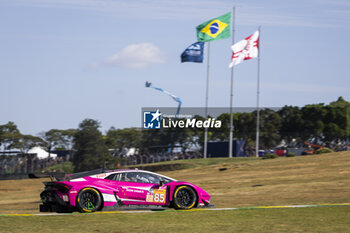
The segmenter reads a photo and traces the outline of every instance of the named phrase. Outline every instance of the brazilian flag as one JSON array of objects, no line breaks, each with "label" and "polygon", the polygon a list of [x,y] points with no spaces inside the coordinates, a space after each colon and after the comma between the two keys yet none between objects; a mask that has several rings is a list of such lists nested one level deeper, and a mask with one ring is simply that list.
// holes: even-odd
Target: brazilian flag
[{"label": "brazilian flag", "polygon": [[196,27],[197,31],[197,37],[199,42],[206,42],[211,41],[228,38],[231,36],[231,12],[230,12],[216,18],[203,23]]}]

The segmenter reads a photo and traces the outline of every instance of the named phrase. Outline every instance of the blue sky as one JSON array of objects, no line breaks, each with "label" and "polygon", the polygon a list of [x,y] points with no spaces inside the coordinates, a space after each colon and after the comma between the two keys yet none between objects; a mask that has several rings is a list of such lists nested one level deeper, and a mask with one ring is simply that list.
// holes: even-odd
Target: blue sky
[{"label": "blue sky", "polygon": [[[34,134],[54,128],[76,128],[83,119],[92,118],[101,121],[103,132],[112,126],[119,128],[140,126],[141,107],[176,107],[176,103],[169,97],[143,85],[148,81],[180,97],[184,107],[205,107],[205,91],[207,51],[205,49],[205,60],[203,64],[187,63],[181,64],[179,57],[185,48],[196,41],[195,26],[230,11],[236,5],[236,41],[243,39],[254,32],[261,24],[261,106],[276,107],[287,105],[301,106],[314,103],[329,103],[341,96],[350,101],[350,81],[348,73],[350,45],[350,1],[344,0],[258,1],[194,0],[163,1],[147,0],[120,1],[116,0],[0,0],[0,79],[1,83],[0,100],[0,125],[14,120],[22,133]],[[228,67],[231,55],[231,38],[211,42],[209,107],[229,107],[230,71]],[[256,77],[257,59],[244,62],[235,67],[234,107],[251,107],[256,105]]]}]

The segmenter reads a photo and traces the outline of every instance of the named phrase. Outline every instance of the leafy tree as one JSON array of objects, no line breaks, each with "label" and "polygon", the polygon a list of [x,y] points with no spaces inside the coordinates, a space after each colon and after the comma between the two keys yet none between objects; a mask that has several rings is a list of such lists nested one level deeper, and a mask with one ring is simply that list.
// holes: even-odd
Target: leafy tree
[{"label": "leafy tree", "polygon": [[349,108],[350,106],[350,102],[346,101],[343,97],[339,96],[341,97],[338,97],[337,101],[332,102],[328,105],[334,107]]},{"label": "leafy tree", "polygon": [[[182,152],[189,148],[192,144],[196,142],[197,135],[194,129],[188,128],[177,128],[179,127],[174,128],[170,128],[152,129],[142,130],[141,147],[141,153],[149,152],[150,150],[157,151],[163,151],[170,148],[172,153],[174,147],[177,146],[181,147]],[[176,119],[181,120],[187,121],[184,119]],[[166,121],[169,119],[165,119]]]},{"label": "leafy tree", "polygon": [[323,136],[324,134],[324,142],[331,142],[340,140],[340,138],[343,138],[345,131],[346,130],[342,129],[336,124],[332,122],[325,124],[324,131]]},{"label": "leafy tree", "polygon": [[238,139],[242,139],[246,141],[246,142],[250,144],[255,141],[256,133],[256,112],[251,112],[253,113],[236,113],[235,112],[233,121],[234,129],[233,134],[234,132],[234,137]]},{"label": "leafy tree", "polygon": [[278,113],[282,119],[282,124],[280,130],[280,136],[288,142],[292,141],[292,139],[297,139],[297,141],[301,141],[302,134],[304,122],[302,115],[301,109],[298,107],[288,106],[284,106],[283,108],[278,111]]},{"label": "leafy tree", "polygon": [[165,150],[169,148],[169,147],[172,149],[176,142],[176,134],[175,136],[176,129],[170,128],[162,128],[158,129],[145,129],[142,131],[141,146],[141,152],[144,153],[152,151],[156,151],[160,152]]},{"label": "leafy tree", "polygon": [[139,148],[141,143],[141,130],[137,128],[116,129],[112,126],[107,132],[105,141],[108,148],[113,150],[118,153],[122,153],[123,149],[130,148]]},{"label": "leafy tree", "polygon": [[18,143],[20,132],[14,122],[9,121],[7,124],[1,125],[0,126],[0,145],[2,146],[3,150],[4,151],[9,150],[14,148],[14,144]]},{"label": "leafy tree", "polygon": [[73,149],[74,143],[74,136],[77,131],[76,129],[68,129],[64,130],[60,130],[61,137],[60,142],[60,144],[54,149],[59,150],[67,150],[71,151]]},{"label": "leafy tree", "polygon": [[[260,112],[260,143],[262,147],[273,147],[278,143],[280,139],[279,132],[282,122],[281,116],[274,111],[270,109],[261,109]],[[256,111],[252,112],[242,113],[235,113],[233,116],[233,139],[245,140],[247,144],[251,146],[255,144],[256,136]],[[213,135],[217,140],[229,140],[229,134],[230,114],[224,113],[217,118],[222,121],[222,129],[215,129]]]},{"label": "leafy tree", "polygon": [[[280,115],[276,112],[270,109],[264,109],[260,111],[260,138],[259,142],[260,142],[262,148],[269,148],[274,147],[280,142],[281,138],[279,133],[282,123],[282,119]],[[256,115],[256,112],[253,112],[254,115]]]},{"label": "leafy tree", "polygon": [[320,142],[327,143],[331,143],[346,139],[350,136],[349,132],[350,130],[350,117],[349,111],[350,107],[350,103],[346,101],[340,96],[337,101],[330,103],[330,105],[326,106],[323,104],[306,105],[301,109],[304,122],[303,127],[302,137],[304,141],[309,140],[309,141],[316,140]]},{"label": "leafy tree", "polygon": [[19,133],[16,136],[17,138],[15,142],[10,146],[14,149],[18,149],[23,153],[27,153],[29,149],[33,148],[33,147],[42,145],[43,144],[43,140],[39,137],[34,136],[30,135],[23,135]]},{"label": "leafy tree", "polygon": [[162,137],[164,137],[165,136],[164,129],[158,129],[160,130],[154,129],[144,129],[142,130],[141,143],[141,148],[140,146],[141,153],[146,153],[150,151],[150,148],[154,148],[158,146],[164,146],[163,142],[162,141]]},{"label": "leafy tree", "polygon": [[103,140],[102,134],[99,130],[101,124],[97,121],[92,119],[84,119],[79,125],[79,127],[74,137],[74,148],[76,152],[73,159],[73,163],[75,168],[75,172],[77,172],[99,168],[104,167],[107,162],[113,163],[113,157],[109,153],[107,148]]},{"label": "leafy tree", "polygon": [[325,125],[323,120],[327,112],[324,106],[324,104],[315,104],[313,105],[308,105],[304,106],[301,110],[302,111],[303,125],[302,137],[303,141],[316,140],[322,140],[323,136],[323,133]]},{"label": "leafy tree", "polygon": [[59,130],[60,129],[52,129],[48,131],[41,133],[41,137],[43,140],[42,146],[50,153],[53,150],[72,150],[73,146],[74,133],[75,134],[76,133],[76,129]]},{"label": "leafy tree", "polygon": [[48,151],[50,157],[51,152],[55,147],[60,145],[62,140],[60,130],[56,129],[52,129],[48,131],[40,134],[40,135],[43,140],[42,146]]},{"label": "leafy tree", "polygon": [[331,102],[329,105],[329,107],[337,109],[332,111],[338,111],[336,122],[337,121],[338,122],[337,126],[343,130],[341,139],[346,139],[350,137],[350,102],[347,102],[344,98],[340,96],[337,100],[338,101]]},{"label": "leafy tree", "polygon": [[[256,112],[254,113],[234,113],[233,116],[233,138],[235,139],[249,141],[254,141],[255,139],[256,125]],[[212,139],[222,141],[224,140],[227,141],[229,140],[230,118],[230,114],[228,113],[223,113],[216,119],[221,120],[222,124],[222,127],[218,129],[214,129],[213,132]]]},{"label": "leafy tree", "polygon": [[225,141],[229,140],[230,119],[230,114],[228,113],[224,113],[217,117],[217,120],[220,120],[222,124],[221,127],[222,128],[215,128],[211,130],[213,132],[211,136],[211,139],[214,140]]}]

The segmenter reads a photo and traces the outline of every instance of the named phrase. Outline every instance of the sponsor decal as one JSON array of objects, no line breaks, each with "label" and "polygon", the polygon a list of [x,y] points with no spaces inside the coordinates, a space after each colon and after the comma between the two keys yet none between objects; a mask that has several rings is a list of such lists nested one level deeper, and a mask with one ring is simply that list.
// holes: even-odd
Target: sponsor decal
[{"label": "sponsor decal", "polygon": [[63,197],[62,195],[63,201],[68,202],[69,200],[67,195],[63,195]]},{"label": "sponsor decal", "polygon": [[102,193],[103,199],[105,202],[116,202],[116,197],[114,195],[110,194]]},{"label": "sponsor decal", "polygon": [[159,203],[164,204],[166,201],[166,190],[164,189],[156,189],[151,192],[153,193],[148,193],[146,197],[146,201],[148,202]]}]

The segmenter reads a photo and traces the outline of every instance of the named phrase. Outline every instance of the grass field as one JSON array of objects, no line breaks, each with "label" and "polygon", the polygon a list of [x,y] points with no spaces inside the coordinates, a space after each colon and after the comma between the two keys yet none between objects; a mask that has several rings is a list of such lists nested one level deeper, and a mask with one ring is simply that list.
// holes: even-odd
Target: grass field
[{"label": "grass field", "polygon": [[215,211],[168,211],[159,212],[132,214],[79,214],[68,216],[45,216],[17,217],[0,217],[0,232],[35,232],[37,233],[44,232],[48,233],[71,232],[178,232],[267,232],[271,233],[278,232],[325,232],[329,233],[340,232],[342,233],[350,231],[350,207],[331,207],[309,208],[287,209],[263,209],[241,210]]},{"label": "grass field", "polygon": [[[239,161],[226,159],[222,159],[222,163],[198,166],[196,168],[179,171],[163,172],[164,174],[177,179],[191,182],[198,185],[208,191],[212,196],[212,202],[217,207],[229,207],[246,206],[269,205],[300,204],[335,203],[350,202],[350,152],[338,152],[340,153],[325,154],[313,156],[307,156],[264,160],[258,159]],[[219,171],[220,167],[228,169],[224,171]],[[215,162],[219,161],[214,159]]]},{"label": "grass field", "polygon": [[[310,204],[335,203],[350,203],[350,152],[333,153],[310,156],[271,159],[265,160],[253,158],[229,158],[200,160],[174,161],[183,170],[165,171],[161,173],[179,180],[189,181],[203,188],[212,195],[212,203],[217,207],[226,207]],[[71,232],[130,232],[150,231],[155,232],[168,231],[172,232],[181,230],[196,232],[229,232],[233,231],[244,232],[350,232],[350,207],[322,207],[320,208],[286,209],[262,209],[225,211],[159,212],[148,214],[123,214],[58,216],[16,217],[0,217],[0,231],[9,232],[13,231],[40,232],[62,232],[63,230]],[[39,195],[43,188],[43,179],[32,180],[0,181],[0,214],[13,213],[38,213]]]}]

